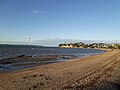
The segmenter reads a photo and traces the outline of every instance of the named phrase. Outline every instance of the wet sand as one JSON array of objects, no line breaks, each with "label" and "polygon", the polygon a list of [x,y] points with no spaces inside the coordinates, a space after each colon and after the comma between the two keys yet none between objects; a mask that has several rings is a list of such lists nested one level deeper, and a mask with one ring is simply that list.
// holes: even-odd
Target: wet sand
[{"label": "wet sand", "polygon": [[66,54],[62,55],[41,55],[33,56],[29,56],[22,54],[24,55],[20,55],[18,56],[12,57],[1,59],[0,60],[0,72],[9,72],[17,70],[19,70],[27,68],[32,68],[32,67],[44,65],[52,63],[63,62],[68,60],[77,58],[77,56],[71,55],[64,55]]},{"label": "wet sand", "polygon": [[15,71],[10,73],[1,73],[0,76],[0,90],[120,90],[120,51],[118,50],[113,50],[115,51],[110,51],[103,54],[96,55],[83,58],[80,58],[73,60],[65,62],[56,63],[47,65],[41,66],[36,67],[27,69]]}]

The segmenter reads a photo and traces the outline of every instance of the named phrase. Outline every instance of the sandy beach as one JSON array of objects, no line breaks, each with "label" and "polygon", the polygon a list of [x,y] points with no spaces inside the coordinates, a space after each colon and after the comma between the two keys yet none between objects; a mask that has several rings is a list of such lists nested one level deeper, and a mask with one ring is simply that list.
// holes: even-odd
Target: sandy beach
[{"label": "sandy beach", "polygon": [[113,50],[115,51],[110,51],[103,54],[96,55],[83,58],[79,58],[70,61],[57,63],[46,65],[36,67],[22,70],[15,71],[10,73],[1,73],[0,76],[0,90],[120,90],[120,51],[118,50]]}]

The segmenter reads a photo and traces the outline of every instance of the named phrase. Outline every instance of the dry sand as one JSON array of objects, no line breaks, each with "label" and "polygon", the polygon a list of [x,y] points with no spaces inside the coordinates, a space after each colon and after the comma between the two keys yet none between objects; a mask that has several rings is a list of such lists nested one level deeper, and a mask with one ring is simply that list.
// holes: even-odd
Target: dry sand
[{"label": "dry sand", "polygon": [[120,90],[120,51],[118,50],[114,50],[116,51],[111,51],[106,53],[94,56],[90,56],[85,58],[80,58],[73,60],[65,62],[56,63],[42,66],[32,68],[28,69],[21,70],[9,73],[0,74],[0,90]]}]

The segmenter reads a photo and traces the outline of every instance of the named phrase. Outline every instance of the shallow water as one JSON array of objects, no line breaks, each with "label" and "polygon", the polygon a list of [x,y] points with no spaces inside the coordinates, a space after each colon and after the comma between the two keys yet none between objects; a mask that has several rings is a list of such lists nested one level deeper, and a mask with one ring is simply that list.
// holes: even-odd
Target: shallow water
[{"label": "shallow water", "polygon": [[[62,57],[57,57],[53,59],[55,60],[49,60],[36,62],[32,61],[26,62],[28,61],[24,62],[20,62],[7,64],[0,64],[0,72],[5,72],[22,69],[27,68],[33,67],[34,66],[43,65],[51,63],[62,62],[76,58],[80,57],[84,57],[92,55],[100,54],[106,51],[92,49],[88,49],[74,48],[64,48],[50,47],[46,47],[34,46],[30,46],[24,45],[26,46],[10,45],[0,45],[0,60],[5,60],[5,58],[10,58],[18,56],[24,54],[27,56],[38,57],[36,56],[40,57],[38,56],[44,56],[46,57],[50,55],[51,56],[59,55],[58,56],[62,55],[60,56],[64,55],[64,57],[60,58]],[[75,57],[71,57],[71,55],[73,56]]]}]

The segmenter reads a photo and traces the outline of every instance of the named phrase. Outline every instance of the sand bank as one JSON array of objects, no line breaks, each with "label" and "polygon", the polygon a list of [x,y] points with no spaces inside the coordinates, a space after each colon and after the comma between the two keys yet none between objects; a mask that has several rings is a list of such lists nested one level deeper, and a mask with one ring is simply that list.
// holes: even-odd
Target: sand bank
[{"label": "sand bank", "polygon": [[77,90],[75,89],[84,90],[119,90],[120,88],[120,51],[116,50],[114,51],[106,52],[106,53],[94,56],[84,57],[86,58],[80,58],[73,60],[65,62],[56,63],[42,66],[40,66],[28,69],[21,70],[9,73],[1,74],[0,75],[0,90],[67,90],[65,89],[72,90]]}]

